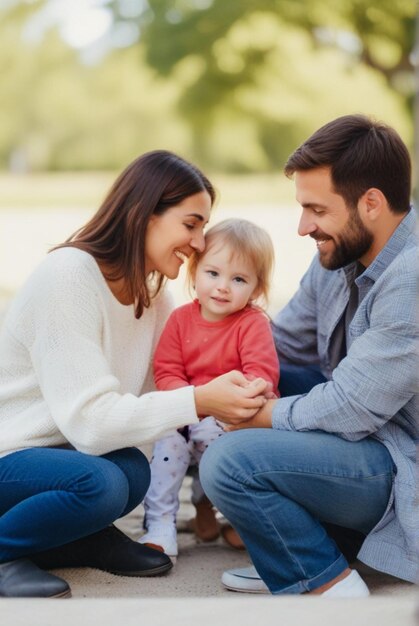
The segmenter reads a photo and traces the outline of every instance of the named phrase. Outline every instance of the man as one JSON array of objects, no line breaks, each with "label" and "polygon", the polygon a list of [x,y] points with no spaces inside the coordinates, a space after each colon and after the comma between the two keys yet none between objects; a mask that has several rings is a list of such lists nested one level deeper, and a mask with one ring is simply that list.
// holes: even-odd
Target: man
[{"label": "man", "polygon": [[332,597],[363,597],[370,592],[356,571],[350,569],[343,551],[353,561],[353,547],[358,541],[358,558],[369,566],[409,581],[418,581],[417,538],[419,534],[419,515],[415,507],[415,452],[418,439],[418,331],[416,308],[418,277],[418,246],[415,234],[415,216],[410,204],[411,166],[407,148],[393,129],[360,115],[349,115],[337,119],[319,129],[290,156],[284,172],[295,179],[297,201],[303,206],[298,234],[314,238],[318,252],[291,301],[273,322],[273,331],[281,365],[280,400],[268,400],[262,410],[210,446],[201,463],[201,481],[210,500],[232,523],[245,543],[255,567],[223,573],[224,586],[237,591],[283,593],[317,593]]}]

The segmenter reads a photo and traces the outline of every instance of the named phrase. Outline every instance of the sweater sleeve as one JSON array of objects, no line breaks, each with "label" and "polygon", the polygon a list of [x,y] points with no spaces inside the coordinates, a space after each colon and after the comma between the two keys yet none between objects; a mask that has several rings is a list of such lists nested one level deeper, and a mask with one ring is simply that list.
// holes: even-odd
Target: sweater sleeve
[{"label": "sweater sleeve", "polygon": [[278,395],[279,371],[279,362],[268,318],[262,313],[258,313],[248,317],[240,339],[239,351],[242,364],[242,371],[244,375],[250,375],[262,378],[273,384],[273,392]]},{"label": "sweater sleeve", "polygon": [[64,436],[77,450],[94,455],[101,455],[112,450],[130,446],[137,446],[154,440],[167,430],[174,429],[197,421],[194,399],[193,388],[189,387],[175,391],[146,393],[139,397],[129,393],[121,394],[119,381],[111,371],[102,347],[103,304],[94,281],[87,271],[75,273],[71,271],[61,272],[56,268],[55,273],[38,289],[31,304],[34,341],[28,348],[34,369],[45,402],[54,421]]},{"label": "sweater sleeve", "polygon": [[162,333],[155,352],[154,359],[154,378],[156,386],[159,390],[171,390],[186,386],[190,384],[187,378],[182,350],[181,333],[178,318],[178,312],[174,311],[170,317]]}]

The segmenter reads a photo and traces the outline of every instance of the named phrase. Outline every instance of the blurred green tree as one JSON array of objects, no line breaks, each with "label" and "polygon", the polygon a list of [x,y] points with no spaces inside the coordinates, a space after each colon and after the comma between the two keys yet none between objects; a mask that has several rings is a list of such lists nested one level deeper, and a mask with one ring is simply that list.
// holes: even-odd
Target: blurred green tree
[{"label": "blurred green tree", "polygon": [[55,28],[48,31],[40,41],[31,41],[21,35],[25,25],[39,6],[19,3],[0,15],[0,166],[10,168],[15,171],[38,170],[118,169],[140,153],[159,146],[188,151],[188,134],[175,111],[175,103],[180,95],[174,81],[157,78],[143,60],[141,47],[116,50],[103,63],[88,65],[82,63],[76,51],[63,42]]},{"label": "blurred green tree", "polygon": [[[413,45],[415,0],[239,0],[104,0],[91,3],[113,13],[113,26],[108,35],[108,54],[95,64],[85,64],[78,53],[60,40],[58,27],[48,30],[37,45],[21,39],[22,27],[38,12],[53,4],[53,0],[7,0],[8,9],[0,5],[0,165],[27,161],[31,168],[61,169],[118,168],[141,151],[165,146],[216,170],[261,171],[280,168],[290,151],[317,126],[331,118],[356,110],[385,119],[396,126],[408,143],[412,145],[413,70],[408,60]],[[140,38],[134,42],[131,33],[125,48],[112,49],[112,45],[121,46],[121,36],[129,25],[136,25]]]},{"label": "blurred green tree", "polygon": [[[150,0],[146,3],[136,3],[144,9],[131,18],[126,13],[127,0],[112,0],[109,4],[113,10],[116,22],[133,18],[140,25],[141,39],[146,48],[146,60],[163,76],[176,76],[185,82],[178,109],[192,127],[197,158],[211,159],[211,137],[220,130],[220,119],[228,116],[225,125],[228,129],[239,118],[244,136],[255,135],[269,164],[276,166],[298,137],[304,136],[305,126],[289,116],[283,117],[253,108],[247,110],[243,103],[243,93],[256,87],[261,95],[261,76],[271,69],[271,81],[281,81],[283,90],[310,97],[303,81],[298,86],[286,72],[287,63],[298,68],[311,57],[319,59],[317,75],[328,69],[321,65],[326,57],[321,53],[329,49],[340,55],[341,67],[334,67],[345,83],[345,74],[356,74],[355,67],[370,71],[370,80],[379,82],[384,80],[405,108],[405,113],[411,119],[414,94],[414,77],[410,57],[414,44],[416,0],[290,0],[244,0],[229,2],[222,0]],[[293,49],[291,54],[283,42],[289,39],[289,31],[301,40],[301,49]],[[357,108],[365,104],[355,79],[351,106]],[[280,136],[283,150],[275,143],[274,136]],[[246,168],[243,158],[239,158],[241,165]],[[337,114],[343,111],[340,107],[335,108]]]}]

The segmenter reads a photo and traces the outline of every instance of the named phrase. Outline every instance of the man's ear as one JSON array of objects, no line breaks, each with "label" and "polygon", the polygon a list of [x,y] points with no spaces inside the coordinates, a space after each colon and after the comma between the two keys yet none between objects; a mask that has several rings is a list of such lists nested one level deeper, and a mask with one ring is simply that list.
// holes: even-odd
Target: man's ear
[{"label": "man's ear", "polygon": [[358,203],[358,209],[360,216],[364,218],[365,222],[375,222],[382,214],[384,210],[388,209],[388,203],[386,198],[380,190],[376,188],[370,188],[362,195]]}]

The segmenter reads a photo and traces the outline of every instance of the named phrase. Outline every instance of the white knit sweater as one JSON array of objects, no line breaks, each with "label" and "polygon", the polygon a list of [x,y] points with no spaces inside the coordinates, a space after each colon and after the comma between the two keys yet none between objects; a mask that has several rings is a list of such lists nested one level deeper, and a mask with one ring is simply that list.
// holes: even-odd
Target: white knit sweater
[{"label": "white knit sweater", "polygon": [[95,455],[130,446],[137,446],[157,439],[165,431],[198,421],[194,401],[193,387],[186,387],[172,391],[153,391],[152,356],[158,338],[172,308],[171,298],[164,291],[144,313],[140,320],[135,319],[133,305],[124,306],[113,296],[94,258],[85,252],[72,248],[64,248],[50,253],[30,277],[13,302],[3,323],[0,335],[0,456],[19,449],[60,445],[70,443],[79,451]]}]

